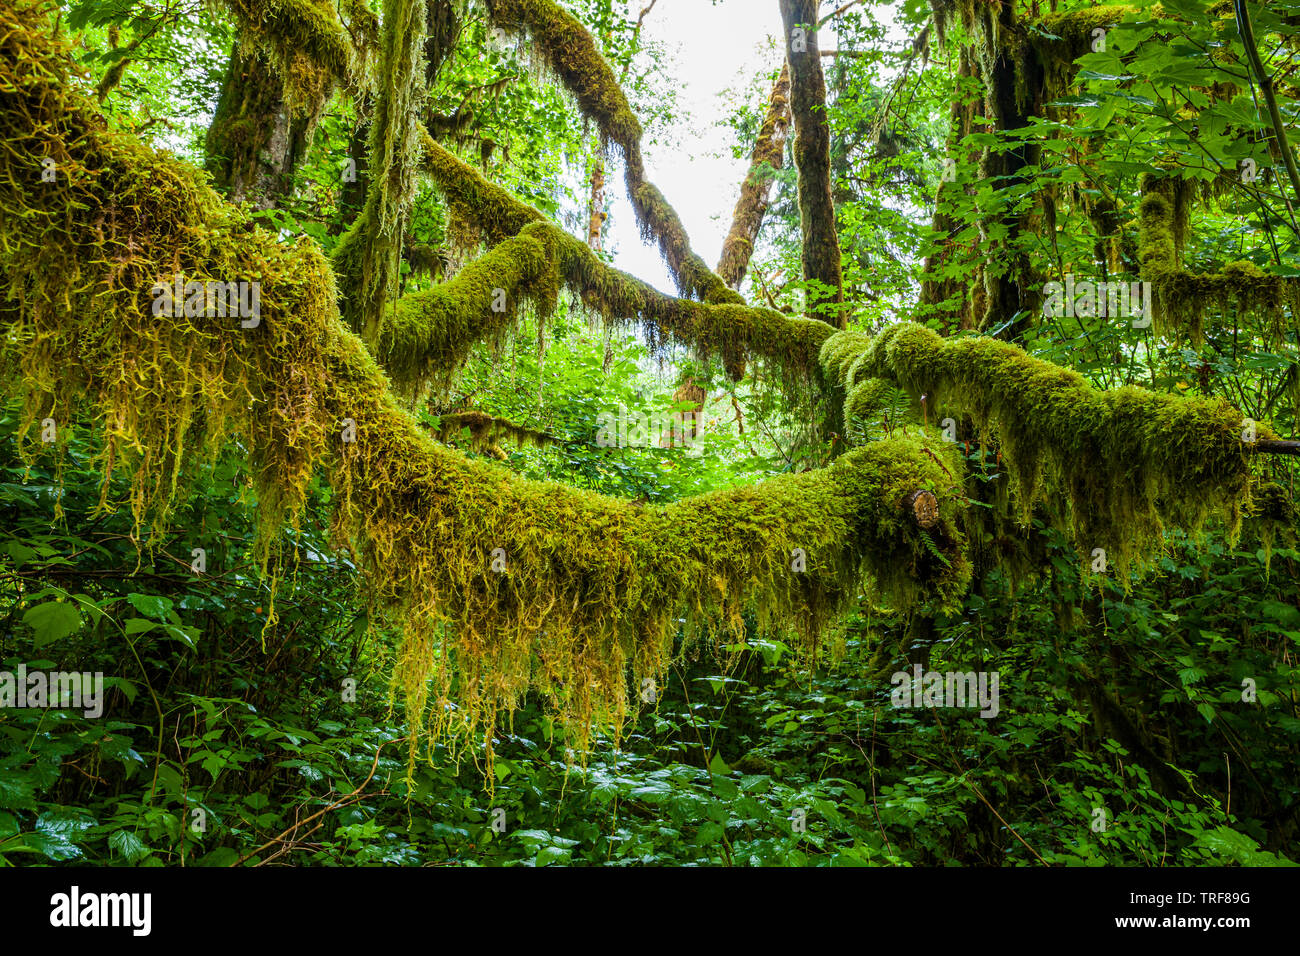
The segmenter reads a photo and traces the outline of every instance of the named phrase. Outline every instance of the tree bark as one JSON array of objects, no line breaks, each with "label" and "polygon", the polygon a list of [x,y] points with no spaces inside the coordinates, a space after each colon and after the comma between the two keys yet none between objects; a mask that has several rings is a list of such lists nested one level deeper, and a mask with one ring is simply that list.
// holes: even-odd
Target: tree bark
[{"label": "tree bark", "polygon": [[213,121],[206,138],[207,167],[215,183],[233,202],[248,202],[260,210],[276,207],[292,188],[293,172],[310,144],[313,123],[311,115],[299,115],[285,100],[281,76],[255,51],[238,39],[235,44]]},{"label": "tree bark", "polygon": [[745,275],[768,206],[772,181],[771,170],[780,170],[783,165],[785,144],[791,119],[790,98],[790,69],[788,61],[783,67],[771,93],[767,114],[756,141],[748,174],[742,186],[733,216],[733,223],[725,240],[717,271],[729,288],[738,289]]},{"label": "tree bark", "polygon": [[826,114],[826,88],[817,41],[818,0],[780,0],[792,83],[792,112],[796,135],[794,152],[798,174],[798,190],[803,242],[802,260],[805,280],[822,284],[823,289],[809,294],[809,314],[839,328],[846,327],[840,253],[831,188],[829,127]]}]

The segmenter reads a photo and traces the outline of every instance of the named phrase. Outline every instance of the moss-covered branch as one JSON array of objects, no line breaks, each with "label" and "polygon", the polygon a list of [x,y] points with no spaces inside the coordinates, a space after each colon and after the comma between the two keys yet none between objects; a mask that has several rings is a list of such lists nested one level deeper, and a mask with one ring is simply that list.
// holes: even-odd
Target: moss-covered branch
[{"label": "moss-covered branch", "polygon": [[522,305],[529,304],[547,313],[562,285],[605,321],[639,323],[656,337],[669,335],[707,355],[719,357],[735,379],[743,376],[748,358],[765,358],[791,381],[817,377],[820,343],[834,331],[823,323],[787,316],[774,310],[737,304],[713,304],[672,297],[603,262],[589,247],[479,173],[426,136],[422,169],[437,184],[459,222],[481,235],[494,248],[464,269],[454,280],[427,291],[408,294],[399,300],[376,353],[387,371],[406,389],[430,382],[443,382],[458,368],[476,342],[500,335],[514,325]]},{"label": "moss-covered branch", "polygon": [[511,196],[506,190],[488,181],[476,170],[439,144],[425,130],[420,133],[421,149],[420,170],[434,181],[446,200],[454,221],[454,232],[475,234],[491,247],[517,234],[529,223],[542,221],[546,218],[541,212]]},{"label": "moss-covered branch", "polygon": [[[464,731],[489,743],[500,716],[536,687],[573,726],[580,747],[593,722],[627,714],[629,678],[662,674],[684,613],[691,633],[739,635],[746,608],[771,627],[789,628],[811,646],[868,575],[882,594],[903,602],[924,597],[949,608],[958,604],[971,576],[958,519],[963,500],[950,492],[958,463],[941,442],[903,437],[854,452],[827,469],[651,509],[549,483],[529,482],[436,445],[394,399],[372,355],[338,318],[331,267],[311,241],[282,245],[213,193],[195,170],[107,129],[73,87],[68,46],[50,35],[50,6],[20,0],[0,8],[0,244],[0,320],[4,333],[0,378],[7,391],[28,397],[28,415],[98,421],[103,429],[105,481],[117,469],[131,473],[131,505],[138,520],[163,530],[182,483],[231,436],[246,446],[264,553],[301,511],[310,477],[320,471],[332,488],[334,543],[352,550],[368,584],[375,619],[402,634],[397,675],[414,715],[427,711],[435,731]],[[252,323],[157,307],[156,284],[179,276],[189,281],[258,282],[261,307]],[[940,521],[922,534],[902,502],[920,488],[939,496]],[[42,182],[45,157],[54,158],[59,177]]]},{"label": "moss-covered branch", "polygon": [[742,377],[749,357],[765,358],[788,382],[816,380],[820,345],[834,330],[820,322],[789,317],[774,310],[737,305],[715,305],[669,296],[603,262],[588,246],[549,221],[536,221],[465,267],[454,279],[425,291],[409,293],[399,300],[380,337],[376,353],[384,367],[403,391],[414,391],[427,384],[446,386],[476,343],[500,337],[513,328],[526,304],[548,316],[562,285],[604,321],[638,323],[656,338],[669,335],[696,348],[699,353],[720,358],[733,377]]},{"label": "moss-covered branch", "polygon": [[551,0],[487,0],[492,20],[503,29],[529,32],[536,50],[576,99],[582,112],[596,122],[607,141],[617,145],[624,159],[626,188],[644,235],[657,241],[681,294],[712,303],[743,303],[743,299],[723,282],[692,249],[686,231],[674,209],[655,186],[646,180],[640,144],[643,129],[631,110],[615,74],[599,52],[595,42],[581,22]]},{"label": "moss-covered branch", "polygon": [[750,165],[734,210],[732,225],[724,242],[717,273],[730,288],[738,289],[745,275],[767,208],[772,182],[772,172],[783,167],[785,142],[790,122],[790,85],[789,64],[784,63],[772,90],[766,115],[755,142]]},{"label": "moss-covered branch", "polygon": [[463,432],[468,432],[472,447],[476,450],[491,450],[504,441],[510,441],[521,447],[525,446],[542,448],[561,443],[555,436],[517,425],[506,419],[471,410],[439,415],[437,435],[439,441],[447,444]]},{"label": "moss-covered branch", "polygon": [[1142,196],[1139,209],[1139,254],[1142,278],[1150,282],[1154,296],[1154,325],[1158,333],[1175,340],[1202,341],[1206,311],[1217,312],[1239,323],[1245,318],[1255,318],[1267,343],[1281,343],[1287,329],[1286,317],[1289,312],[1295,327],[1300,329],[1300,279],[1266,273],[1248,260],[1229,263],[1214,273],[1194,273],[1181,268],[1182,251],[1190,230],[1190,212],[1193,184],[1178,177],[1147,174],[1141,182]]},{"label": "moss-covered branch", "polygon": [[929,420],[965,414],[997,444],[1023,517],[1050,492],[1070,503],[1069,524],[1080,547],[1105,549],[1110,564],[1125,572],[1132,562],[1155,547],[1165,524],[1196,529],[1215,513],[1225,520],[1229,536],[1235,537],[1250,497],[1248,459],[1254,441],[1277,439],[1268,426],[1249,422],[1225,401],[1164,395],[1133,387],[1099,391],[1078,374],[1030,356],[1018,347],[987,337],[943,338],[922,326],[901,322],[869,340],[859,333],[839,333],[825,343],[822,354],[828,375],[838,374],[849,389],[875,379],[890,382],[926,399]]}]

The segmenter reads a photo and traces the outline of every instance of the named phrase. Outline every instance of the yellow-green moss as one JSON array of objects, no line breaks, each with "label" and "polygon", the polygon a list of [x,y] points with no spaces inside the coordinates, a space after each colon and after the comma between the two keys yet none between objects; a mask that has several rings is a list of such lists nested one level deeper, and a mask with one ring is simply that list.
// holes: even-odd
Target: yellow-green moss
[{"label": "yellow-green moss", "polygon": [[[629,712],[628,681],[663,675],[684,610],[688,632],[736,639],[746,609],[808,651],[870,576],[873,589],[901,605],[927,599],[937,608],[956,608],[971,576],[959,519],[964,500],[953,479],[958,463],[934,437],[901,436],[848,454],[828,468],[651,509],[552,483],[533,483],[435,444],[395,399],[372,354],[339,320],[330,266],[312,242],[283,245],[213,194],[196,171],[105,128],[73,84],[67,45],[49,32],[51,6],[21,0],[0,8],[0,140],[0,315],[5,389],[28,396],[30,409],[77,408],[104,427],[104,471],[130,470],[135,515],[163,530],[186,475],[230,437],[245,443],[264,545],[300,512],[310,476],[319,471],[332,489],[332,539],[353,553],[367,583],[373,619],[401,633],[396,678],[415,718],[424,712],[433,731],[490,746],[493,732],[529,687],[541,692],[583,748],[596,722],[617,722]],[[259,324],[152,314],[150,287],[178,272],[190,278],[261,282]],[[941,521],[923,535],[903,506],[906,494],[931,488],[940,500]],[[39,180],[44,156],[54,157],[61,175],[53,185]],[[804,554],[805,570],[792,568],[796,548]]]},{"label": "yellow-green moss", "polygon": [[286,83],[289,102],[299,104],[317,101],[322,86],[337,82],[354,93],[370,85],[369,60],[378,35],[378,20],[363,0],[346,0],[341,9],[348,24],[341,19],[339,6],[330,0],[222,0],[239,25],[243,36],[257,43],[277,66]]},{"label": "yellow-green moss", "polygon": [[460,228],[454,231],[477,233],[477,237],[490,246],[516,235],[529,223],[546,219],[541,212],[511,196],[507,191],[487,181],[472,167],[444,148],[422,130],[420,136],[422,154],[419,169],[436,183]]},{"label": "yellow-green moss", "polygon": [[600,54],[592,37],[580,21],[551,0],[489,0],[488,9],[494,23],[506,30],[531,33],[534,47],[576,100],[584,115],[594,120],[607,141],[616,144],[624,156],[626,188],[644,237],[656,240],[680,292],[706,302],[743,304],[744,299],[725,284],[690,247],[689,239],[676,213],[657,188],[647,181],[640,149],[642,130],[612,69]]},{"label": "yellow-green moss", "polygon": [[[926,393],[932,422],[942,415],[968,414],[985,436],[997,442],[1024,520],[1037,501],[1058,495],[1070,504],[1068,523],[1080,548],[1104,548],[1110,565],[1123,572],[1155,546],[1166,523],[1196,529],[1215,513],[1224,519],[1229,538],[1238,534],[1243,509],[1250,501],[1243,415],[1222,400],[1177,397],[1129,387],[1105,391],[1093,388],[1081,375],[1027,355],[1021,348],[987,337],[944,339],[920,325],[900,322],[871,340],[857,375],[893,382],[916,396]],[[844,347],[832,338],[822,354],[842,366]],[[1262,423],[1255,428],[1258,439],[1274,437]]]},{"label": "yellow-green moss", "polygon": [[[748,357],[766,359],[786,382],[806,383],[818,375],[817,355],[823,341],[835,331],[821,322],[788,317],[778,311],[735,303],[706,303],[669,296],[606,264],[585,244],[481,176],[430,139],[425,141],[425,168],[452,205],[484,237],[498,246],[467,267],[456,280],[428,291],[409,294],[398,302],[379,346],[383,366],[407,389],[432,381],[442,381],[459,367],[476,341],[497,337],[514,325],[520,305],[531,304],[547,312],[562,284],[586,307],[610,322],[637,322],[655,338],[664,333],[695,347],[701,355],[719,357],[733,378],[743,377]],[[496,289],[504,290],[508,307],[504,313],[489,311]]]},{"label": "yellow-green moss", "polygon": [[1241,327],[1249,320],[1254,320],[1266,343],[1274,346],[1284,340],[1289,312],[1294,328],[1300,329],[1300,279],[1266,273],[1250,262],[1230,262],[1214,273],[1194,273],[1182,269],[1182,251],[1189,235],[1193,187],[1179,177],[1148,175],[1142,179],[1142,197],[1139,209],[1139,255],[1142,279],[1151,282],[1154,299],[1153,320],[1157,333],[1174,340],[1187,340],[1199,345],[1203,337],[1205,313],[1217,313]]}]

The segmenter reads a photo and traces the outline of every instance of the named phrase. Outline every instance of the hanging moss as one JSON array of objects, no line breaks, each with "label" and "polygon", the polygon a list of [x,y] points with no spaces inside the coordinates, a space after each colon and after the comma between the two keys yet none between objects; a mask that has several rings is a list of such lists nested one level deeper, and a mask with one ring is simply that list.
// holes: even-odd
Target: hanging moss
[{"label": "hanging moss", "polygon": [[335,272],[338,277],[345,320],[369,342],[379,336],[387,306],[397,287],[402,239],[406,230],[417,165],[421,151],[420,126],[424,95],[424,67],[423,40],[426,23],[425,0],[385,0],[379,64],[379,86],[371,119],[367,161],[368,184],[364,209],[343,237],[334,253]]},{"label": "hanging moss", "polygon": [[1295,503],[1287,488],[1274,480],[1263,484],[1255,490],[1253,506],[1247,514],[1259,535],[1261,546],[1264,552],[1266,573],[1271,569],[1271,558],[1278,543],[1286,548],[1293,549],[1297,546],[1297,532]]},{"label": "hanging moss", "polygon": [[[671,297],[606,264],[587,246],[426,138],[424,167],[468,229],[507,250],[499,255],[487,254],[470,267],[465,281],[406,296],[397,304],[378,353],[385,368],[407,390],[444,380],[459,367],[476,341],[500,336],[514,326],[520,306],[542,306],[545,313],[562,284],[586,307],[610,322],[638,323],[654,338],[665,334],[695,347],[701,355],[720,358],[733,378],[743,377],[748,357],[770,360],[779,377],[791,384],[805,384],[819,375],[817,356],[823,340],[835,331],[819,321],[792,318],[773,310],[737,304],[711,304]],[[498,288],[504,291],[508,308],[496,313],[489,308]]]},{"label": "hanging moss", "polygon": [[1140,16],[1144,19],[1159,19],[1162,15],[1158,5],[1151,8],[1115,4],[1086,7],[1064,12],[1046,14],[1034,29],[1024,31],[1017,41],[1023,51],[1019,56],[1035,56],[1041,65],[1042,87],[1036,90],[1022,88],[1019,92],[1021,102],[1034,112],[1045,116],[1048,104],[1066,95],[1073,85],[1078,69],[1076,59],[1093,51],[1094,30],[1106,30],[1120,22]]},{"label": "hanging moss", "polygon": [[1300,329],[1300,279],[1266,273],[1250,262],[1232,262],[1213,273],[1194,273],[1181,269],[1182,251],[1189,235],[1193,188],[1178,177],[1149,175],[1143,177],[1139,211],[1139,253],[1142,279],[1151,282],[1154,295],[1154,323],[1157,333],[1176,341],[1186,340],[1199,345],[1203,338],[1206,312],[1219,314],[1241,326],[1253,318],[1268,345],[1276,345],[1284,340],[1290,314],[1292,327]]},{"label": "hanging moss", "polygon": [[712,303],[743,303],[743,299],[723,282],[691,248],[689,239],[675,211],[655,186],[647,181],[640,149],[642,131],[612,70],[600,54],[592,37],[579,20],[550,0],[489,0],[488,9],[494,23],[503,29],[517,32],[528,31],[540,56],[573,95],[584,115],[595,121],[607,141],[618,146],[624,158],[626,188],[644,237],[656,240],[681,294]]},{"label": "hanging moss", "polygon": [[485,451],[501,459],[507,457],[499,446],[502,441],[510,441],[519,447],[545,448],[560,442],[554,436],[516,425],[508,420],[473,410],[439,415],[438,440],[445,444],[450,443],[466,431],[469,435],[471,448],[477,451]]},{"label": "hanging moss", "polygon": [[516,324],[522,304],[538,304],[543,314],[551,312],[558,289],[546,246],[532,234],[524,234],[505,241],[463,269],[455,278],[430,290],[403,295],[384,327],[375,350],[382,365],[403,392],[415,393],[431,382],[444,389],[466,360],[472,347],[481,340],[497,340]]},{"label": "hanging moss", "polygon": [[[1052,493],[1069,502],[1068,524],[1080,549],[1104,548],[1110,564],[1124,576],[1135,561],[1155,548],[1166,523],[1196,530],[1213,514],[1223,518],[1229,538],[1238,535],[1242,512],[1250,500],[1243,416],[1222,400],[1175,397],[1127,387],[1106,391],[1093,388],[1081,375],[1027,355],[1021,348],[986,337],[944,339],[920,325],[900,322],[872,339],[855,375],[893,382],[917,397],[925,393],[932,422],[944,415],[969,415],[983,434],[997,443],[1023,520],[1027,520],[1034,505]],[[824,346],[824,361],[845,368],[848,347],[838,340],[854,333],[840,333]],[[1255,427],[1260,440],[1274,436],[1262,423]]]},{"label": "hanging moss", "polygon": [[424,131],[420,132],[421,151],[420,170],[436,183],[447,202],[460,233],[493,246],[519,233],[527,224],[546,219],[541,212],[516,199],[505,190],[484,179],[478,172],[435,141]]},{"label": "hanging moss", "polygon": [[[309,240],[283,246],[213,194],[197,171],[108,129],[76,91],[68,46],[50,34],[52,6],[20,0],[0,10],[0,246],[1,376],[7,390],[27,396],[29,415],[78,413],[103,424],[105,486],[114,470],[129,470],[136,520],[163,530],[188,476],[230,437],[247,447],[264,559],[280,528],[300,514],[310,477],[319,471],[332,488],[332,539],[352,552],[366,579],[374,620],[401,633],[396,676],[413,720],[424,712],[433,731],[490,748],[493,733],[530,687],[541,693],[582,750],[595,723],[618,722],[629,713],[628,678],[662,677],[684,615],[687,632],[738,640],[746,610],[808,652],[869,577],[873,592],[902,606],[921,599],[955,609],[970,580],[951,450],[929,438],[904,435],[845,455],[829,468],[650,508],[550,483],[530,482],[437,445],[396,401],[373,356],[339,320],[330,265]],[[199,280],[260,282],[261,310],[256,324],[152,311],[151,287],[178,274]],[[903,500],[918,488],[934,491],[940,520],[922,536]],[[47,155],[61,173],[54,184],[39,179]]]}]

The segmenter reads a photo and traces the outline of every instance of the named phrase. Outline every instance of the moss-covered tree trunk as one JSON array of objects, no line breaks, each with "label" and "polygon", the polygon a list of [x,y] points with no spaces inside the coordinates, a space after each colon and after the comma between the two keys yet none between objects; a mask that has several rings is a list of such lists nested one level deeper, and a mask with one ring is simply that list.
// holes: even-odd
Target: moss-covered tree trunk
[{"label": "moss-covered tree trunk", "polygon": [[840,328],[846,325],[842,284],[841,263],[831,186],[829,127],[825,110],[826,89],[817,40],[818,0],[780,0],[791,76],[792,113],[796,134],[794,152],[798,175],[798,191],[803,242],[802,262],[805,280],[820,284],[809,296],[810,314]]},{"label": "moss-covered tree trunk", "polygon": [[[1029,255],[1021,248],[1019,240],[1032,226],[1029,216],[1007,207],[995,220],[1006,237],[999,243],[1003,254],[991,254],[985,259],[982,276],[985,295],[985,313],[977,319],[979,329],[988,330],[996,323],[1004,327],[1001,335],[1013,339],[1032,324],[1041,302],[1038,285]],[[1017,91],[1019,83],[1035,91],[1043,86],[1042,68],[1036,57],[1017,58],[1012,53],[1013,48],[999,46],[996,55],[986,54],[986,107],[1001,131],[1010,132],[1029,126],[1031,107]],[[1026,178],[1025,169],[1036,160],[1036,147],[1022,143],[1003,151],[987,150],[982,171],[984,181],[1007,191]],[[998,33],[1009,35],[1018,29],[1014,4],[1006,3],[998,6]],[[1017,76],[1017,70],[1037,72],[1032,76]]]},{"label": "moss-covered tree trunk", "polygon": [[427,28],[425,0],[384,0],[378,88],[369,134],[368,182],[364,209],[335,250],[334,259],[344,317],[369,343],[378,340],[385,309],[397,290],[399,265],[419,151],[424,85],[426,81],[424,43]]},{"label": "moss-covered tree trunk", "polygon": [[778,170],[783,166],[785,144],[791,119],[790,96],[790,71],[788,61],[783,67],[771,93],[766,117],[758,135],[752,155],[750,167],[733,214],[733,223],[725,240],[717,271],[729,288],[738,289],[745,275],[768,206],[772,180],[771,170]]},{"label": "moss-covered tree trunk", "polygon": [[274,208],[292,189],[294,171],[310,143],[314,123],[310,108],[295,109],[286,101],[282,79],[277,72],[258,52],[242,41],[236,41],[212,124],[206,138],[207,167],[216,185],[234,202],[248,202],[258,209]]}]

